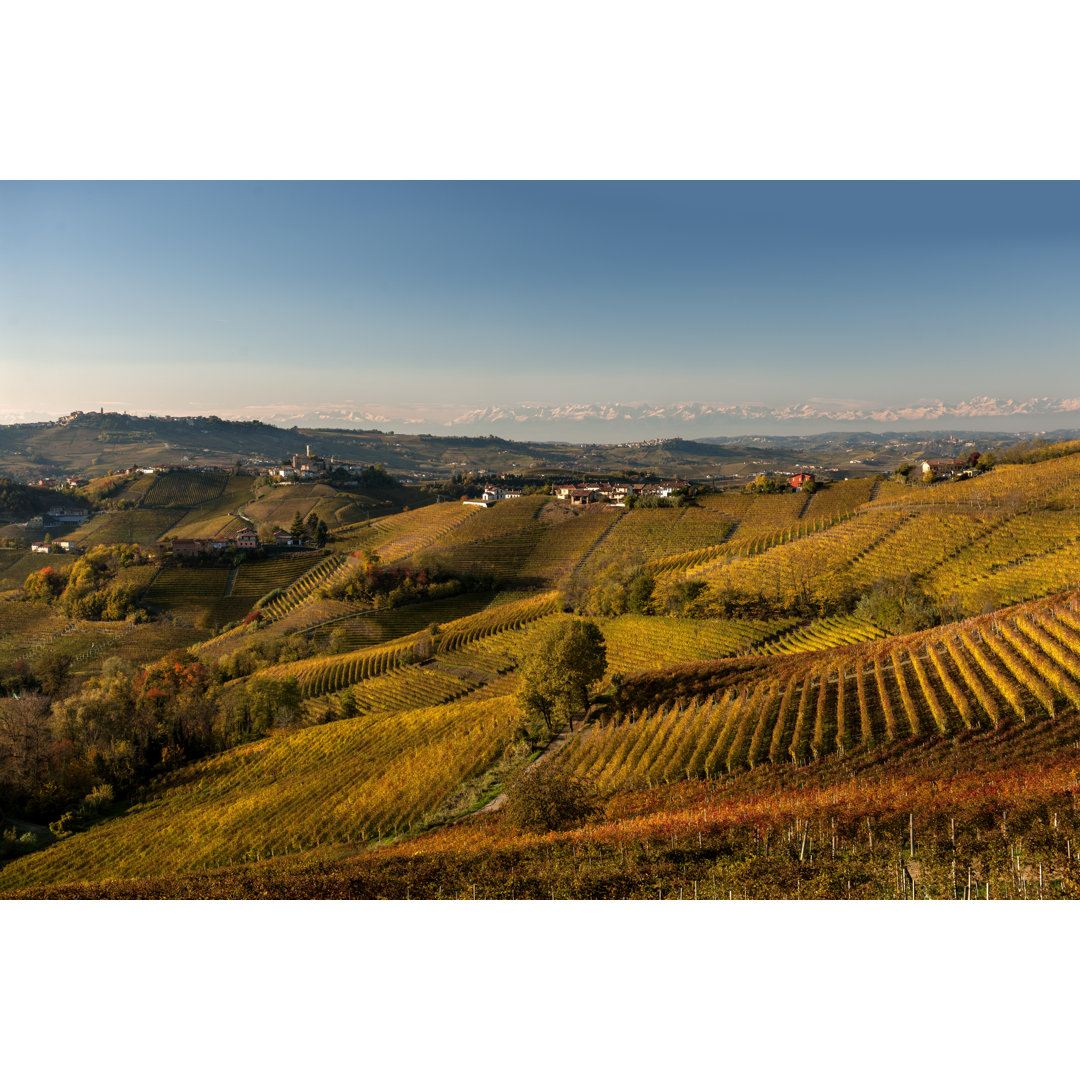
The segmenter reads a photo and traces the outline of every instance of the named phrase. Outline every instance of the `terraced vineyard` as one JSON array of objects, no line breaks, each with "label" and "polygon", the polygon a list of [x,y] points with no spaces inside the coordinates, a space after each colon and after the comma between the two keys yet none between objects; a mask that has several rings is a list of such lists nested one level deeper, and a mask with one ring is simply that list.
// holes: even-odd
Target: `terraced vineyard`
[{"label": "terraced vineyard", "polygon": [[185,470],[166,473],[158,477],[142,499],[141,505],[147,509],[164,508],[189,508],[209,501],[223,494],[229,475],[222,472],[204,473]]},{"label": "terraced vineyard", "polygon": [[35,883],[136,877],[232,864],[332,843],[361,842],[421,825],[467,778],[482,771],[505,751],[518,722],[513,699],[497,699],[336,721],[236,749],[174,773],[148,803],[101,826],[0,869],[0,889],[12,889]]}]

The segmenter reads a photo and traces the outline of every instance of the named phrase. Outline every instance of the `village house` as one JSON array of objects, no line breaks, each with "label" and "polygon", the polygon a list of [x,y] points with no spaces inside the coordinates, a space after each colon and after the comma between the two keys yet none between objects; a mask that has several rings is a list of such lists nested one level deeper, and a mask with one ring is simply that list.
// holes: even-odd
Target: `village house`
[{"label": "village house", "polygon": [[805,483],[815,481],[815,474],[811,473],[797,473],[790,478],[790,486],[796,491],[801,490]]},{"label": "village house", "polygon": [[238,550],[253,550],[259,547],[258,535],[256,531],[249,529],[244,529],[236,534],[235,540]]}]

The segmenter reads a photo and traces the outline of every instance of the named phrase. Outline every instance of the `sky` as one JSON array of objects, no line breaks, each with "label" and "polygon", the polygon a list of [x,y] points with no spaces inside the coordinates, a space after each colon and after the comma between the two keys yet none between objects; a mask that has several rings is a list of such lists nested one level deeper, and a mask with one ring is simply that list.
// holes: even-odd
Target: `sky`
[{"label": "sky", "polygon": [[[176,414],[252,415],[278,422],[315,418],[402,429],[527,431],[530,437],[558,437],[563,430],[622,438],[675,433],[728,434],[753,422],[777,430],[799,427],[1014,426],[1017,412],[1039,427],[1080,426],[1080,304],[1080,186],[1074,183],[924,182],[616,182],[187,182],[0,182],[0,422],[60,415],[76,408]],[[673,410],[675,403],[706,403],[711,408]]]}]

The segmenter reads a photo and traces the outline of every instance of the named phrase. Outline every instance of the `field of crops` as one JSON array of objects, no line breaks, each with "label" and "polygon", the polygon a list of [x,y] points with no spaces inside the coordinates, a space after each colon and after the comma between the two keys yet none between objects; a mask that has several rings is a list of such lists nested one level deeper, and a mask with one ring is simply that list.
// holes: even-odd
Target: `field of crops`
[{"label": "field of crops", "polygon": [[637,615],[623,615],[600,623],[607,647],[608,674],[637,672],[661,668],[679,663],[712,659],[736,655],[749,649],[764,638],[770,637],[791,624],[794,620],[767,622],[754,620],[718,619],[703,620]]},{"label": "field of crops", "polygon": [[877,639],[886,636],[884,632],[871,622],[854,615],[824,617],[805,627],[796,628],[753,647],[750,651],[757,655],[777,655],[818,650]]},{"label": "field of crops", "polygon": [[163,567],[143,596],[143,601],[152,608],[199,626],[219,626],[242,617],[252,607],[251,597],[228,597],[224,594],[232,571],[227,567]]},{"label": "field of crops", "polygon": [[248,597],[255,601],[275,589],[285,589],[320,562],[323,557],[321,553],[306,552],[302,553],[273,557],[262,560],[242,563],[237,569],[229,595],[233,597]]},{"label": "field of crops", "polygon": [[389,563],[406,559],[435,543],[474,515],[487,513],[484,508],[465,505],[459,502],[443,502],[372,521],[372,528],[379,535],[374,550],[384,562]]},{"label": "field of crops", "polygon": [[34,883],[136,877],[237,863],[336,842],[361,841],[418,827],[469,777],[486,769],[506,749],[518,721],[513,700],[495,699],[345,720],[272,738],[222,754],[174,773],[151,802],[0,869],[0,889],[11,889]]},{"label": "field of crops", "polygon": [[351,650],[382,643],[420,631],[432,624],[444,624],[482,610],[491,602],[493,593],[466,593],[434,601],[409,605],[390,611],[376,611],[368,610],[323,626],[320,631],[328,640],[332,633],[334,642],[341,641]]},{"label": "field of crops", "polygon": [[360,564],[358,560],[339,554],[331,554],[321,559],[309,570],[297,579],[293,583],[283,594],[266,605],[262,609],[264,617],[274,620],[278,620],[311,597],[319,590],[348,575]]},{"label": "field of crops", "polygon": [[974,728],[1033,722],[1041,716],[1052,721],[1060,710],[1080,707],[1080,595],[1074,593],[1048,604],[1041,601],[990,616],[908,636],[807,655],[799,662],[780,663],[770,674],[733,690],[685,705],[674,703],[658,707],[642,718],[605,727],[580,740],[571,757],[578,772],[608,791],[682,778],[715,776],[771,761],[801,764],[826,755],[902,740],[952,736]]},{"label": "field of crops", "polygon": [[823,519],[829,520],[853,513],[870,499],[875,487],[881,482],[875,477],[838,481],[828,484],[812,495],[801,518],[808,521]]},{"label": "field of crops", "polygon": [[224,491],[229,475],[222,472],[207,473],[184,471],[167,472],[160,476],[143,497],[141,505],[147,509],[164,508],[186,508],[195,506],[220,496]]},{"label": "field of crops", "polygon": [[171,535],[173,529],[185,513],[179,509],[139,509],[123,511],[107,511],[95,515],[84,525],[65,535],[66,538],[87,546],[106,544],[135,543],[145,546],[152,545],[165,535]]}]

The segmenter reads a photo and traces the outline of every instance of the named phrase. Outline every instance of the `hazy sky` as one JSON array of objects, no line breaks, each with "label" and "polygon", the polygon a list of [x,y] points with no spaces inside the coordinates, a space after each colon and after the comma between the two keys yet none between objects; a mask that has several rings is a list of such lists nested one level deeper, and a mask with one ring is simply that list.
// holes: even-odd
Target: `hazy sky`
[{"label": "hazy sky", "polygon": [[274,403],[499,404],[598,401],[712,401],[786,404],[817,398],[899,405],[925,398],[1080,396],[1076,372],[1080,331],[1080,185],[1014,183],[8,183],[0,184],[0,413],[58,413],[101,405],[138,411],[219,413]]}]

